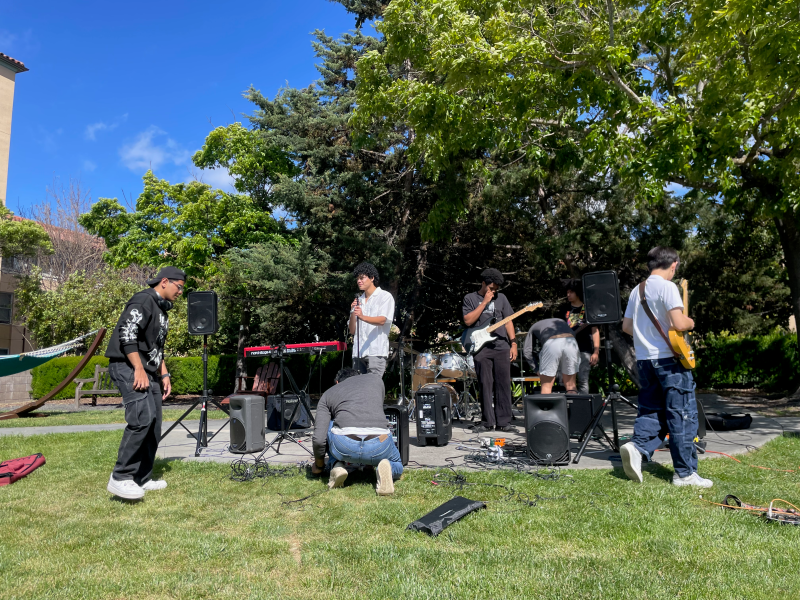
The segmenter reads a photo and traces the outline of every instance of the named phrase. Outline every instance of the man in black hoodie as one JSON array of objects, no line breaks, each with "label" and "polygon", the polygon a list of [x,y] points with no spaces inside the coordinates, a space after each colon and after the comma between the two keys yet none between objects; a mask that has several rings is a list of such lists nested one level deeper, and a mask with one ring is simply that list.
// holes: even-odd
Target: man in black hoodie
[{"label": "man in black hoodie", "polygon": [[124,431],[118,454],[118,458],[107,487],[109,492],[122,498],[134,500],[142,498],[145,492],[166,488],[166,481],[151,479],[158,444],[161,434],[162,398],[171,394],[170,374],[162,357],[169,326],[167,314],[176,298],[182,293],[186,278],[184,272],[175,267],[163,267],[155,278],[147,281],[150,287],[135,294],[127,303],[114,330],[105,355],[110,359],[108,372],[122,394],[127,426]]}]

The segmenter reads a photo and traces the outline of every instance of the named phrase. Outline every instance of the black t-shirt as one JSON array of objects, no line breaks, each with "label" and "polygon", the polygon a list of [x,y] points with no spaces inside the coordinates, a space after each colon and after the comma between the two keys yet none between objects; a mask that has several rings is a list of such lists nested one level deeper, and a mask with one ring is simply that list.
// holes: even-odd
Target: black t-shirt
[{"label": "black t-shirt", "polygon": [[[575,307],[568,302],[560,309],[559,316],[565,320],[573,331],[576,331],[578,328],[586,323],[585,306]],[[584,352],[593,353],[593,344],[591,338],[591,334],[592,326],[586,326],[576,335],[576,339],[580,352]]]},{"label": "black t-shirt", "polygon": [[[512,308],[505,295],[497,292],[492,301],[487,304],[479,318],[471,327],[475,328],[484,326],[493,319],[499,321],[513,314]],[[510,349],[510,343],[506,327],[503,326],[493,331],[493,335],[497,336],[497,340],[483,347],[498,349]],[[473,292],[464,297],[462,309],[464,316],[477,308],[483,301],[484,297],[478,294],[478,292]]]}]

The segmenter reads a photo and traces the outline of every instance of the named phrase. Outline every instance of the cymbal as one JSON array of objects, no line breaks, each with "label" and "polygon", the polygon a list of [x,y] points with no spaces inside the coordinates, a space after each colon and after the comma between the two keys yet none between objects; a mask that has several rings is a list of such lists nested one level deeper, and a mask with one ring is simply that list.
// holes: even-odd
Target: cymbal
[{"label": "cymbal", "polygon": [[461,345],[461,341],[457,340],[452,340],[454,341],[444,341],[438,342],[439,344],[448,345]]}]

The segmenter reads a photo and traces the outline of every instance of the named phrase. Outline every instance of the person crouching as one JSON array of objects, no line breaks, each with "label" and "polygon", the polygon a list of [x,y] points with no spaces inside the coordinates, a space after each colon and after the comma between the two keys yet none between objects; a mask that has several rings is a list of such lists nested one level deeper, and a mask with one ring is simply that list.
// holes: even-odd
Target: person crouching
[{"label": "person crouching", "polygon": [[329,455],[330,477],[328,485],[330,489],[341,487],[348,475],[345,463],[356,466],[367,465],[374,466],[377,478],[376,493],[381,496],[395,493],[393,481],[401,476],[403,469],[400,454],[387,427],[387,421],[383,410],[384,386],[381,376],[371,374],[360,375],[354,368],[344,368],[337,373],[334,386],[323,394],[318,404],[313,439],[313,449],[315,460],[311,473],[321,475],[324,469],[326,448]]}]

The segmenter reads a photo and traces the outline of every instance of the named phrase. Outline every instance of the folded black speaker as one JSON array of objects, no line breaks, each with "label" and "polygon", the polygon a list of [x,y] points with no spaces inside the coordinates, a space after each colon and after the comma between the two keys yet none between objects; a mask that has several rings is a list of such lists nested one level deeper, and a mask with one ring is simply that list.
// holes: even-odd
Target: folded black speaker
[{"label": "folded black speaker", "polygon": [[264,407],[264,400],[263,396],[242,394],[230,396],[230,451],[234,453],[249,453],[261,451],[265,446]]},{"label": "folded black speaker", "polygon": [[408,525],[407,529],[424,532],[434,537],[438,535],[444,529],[473,511],[486,507],[485,502],[470,500],[460,496],[456,496],[419,519]]},{"label": "folded black speaker", "polygon": [[[308,428],[310,422],[308,413],[296,394],[284,394],[284,406],[283,410],[284,424],[287,429],[301,429]],[[271,395],[267,397],[266,411],[267,413],[267,429],[274,431],[281,431],[281,395]]]},{"label": "folded black speaker", "polygon": [[547,464],[558,465],[569,465],[570,457],[569,426],[568,421],[566,395],[560,394],[542,394],[524,396],[525,424],[527,445],[529,457],[535,461]]}]

